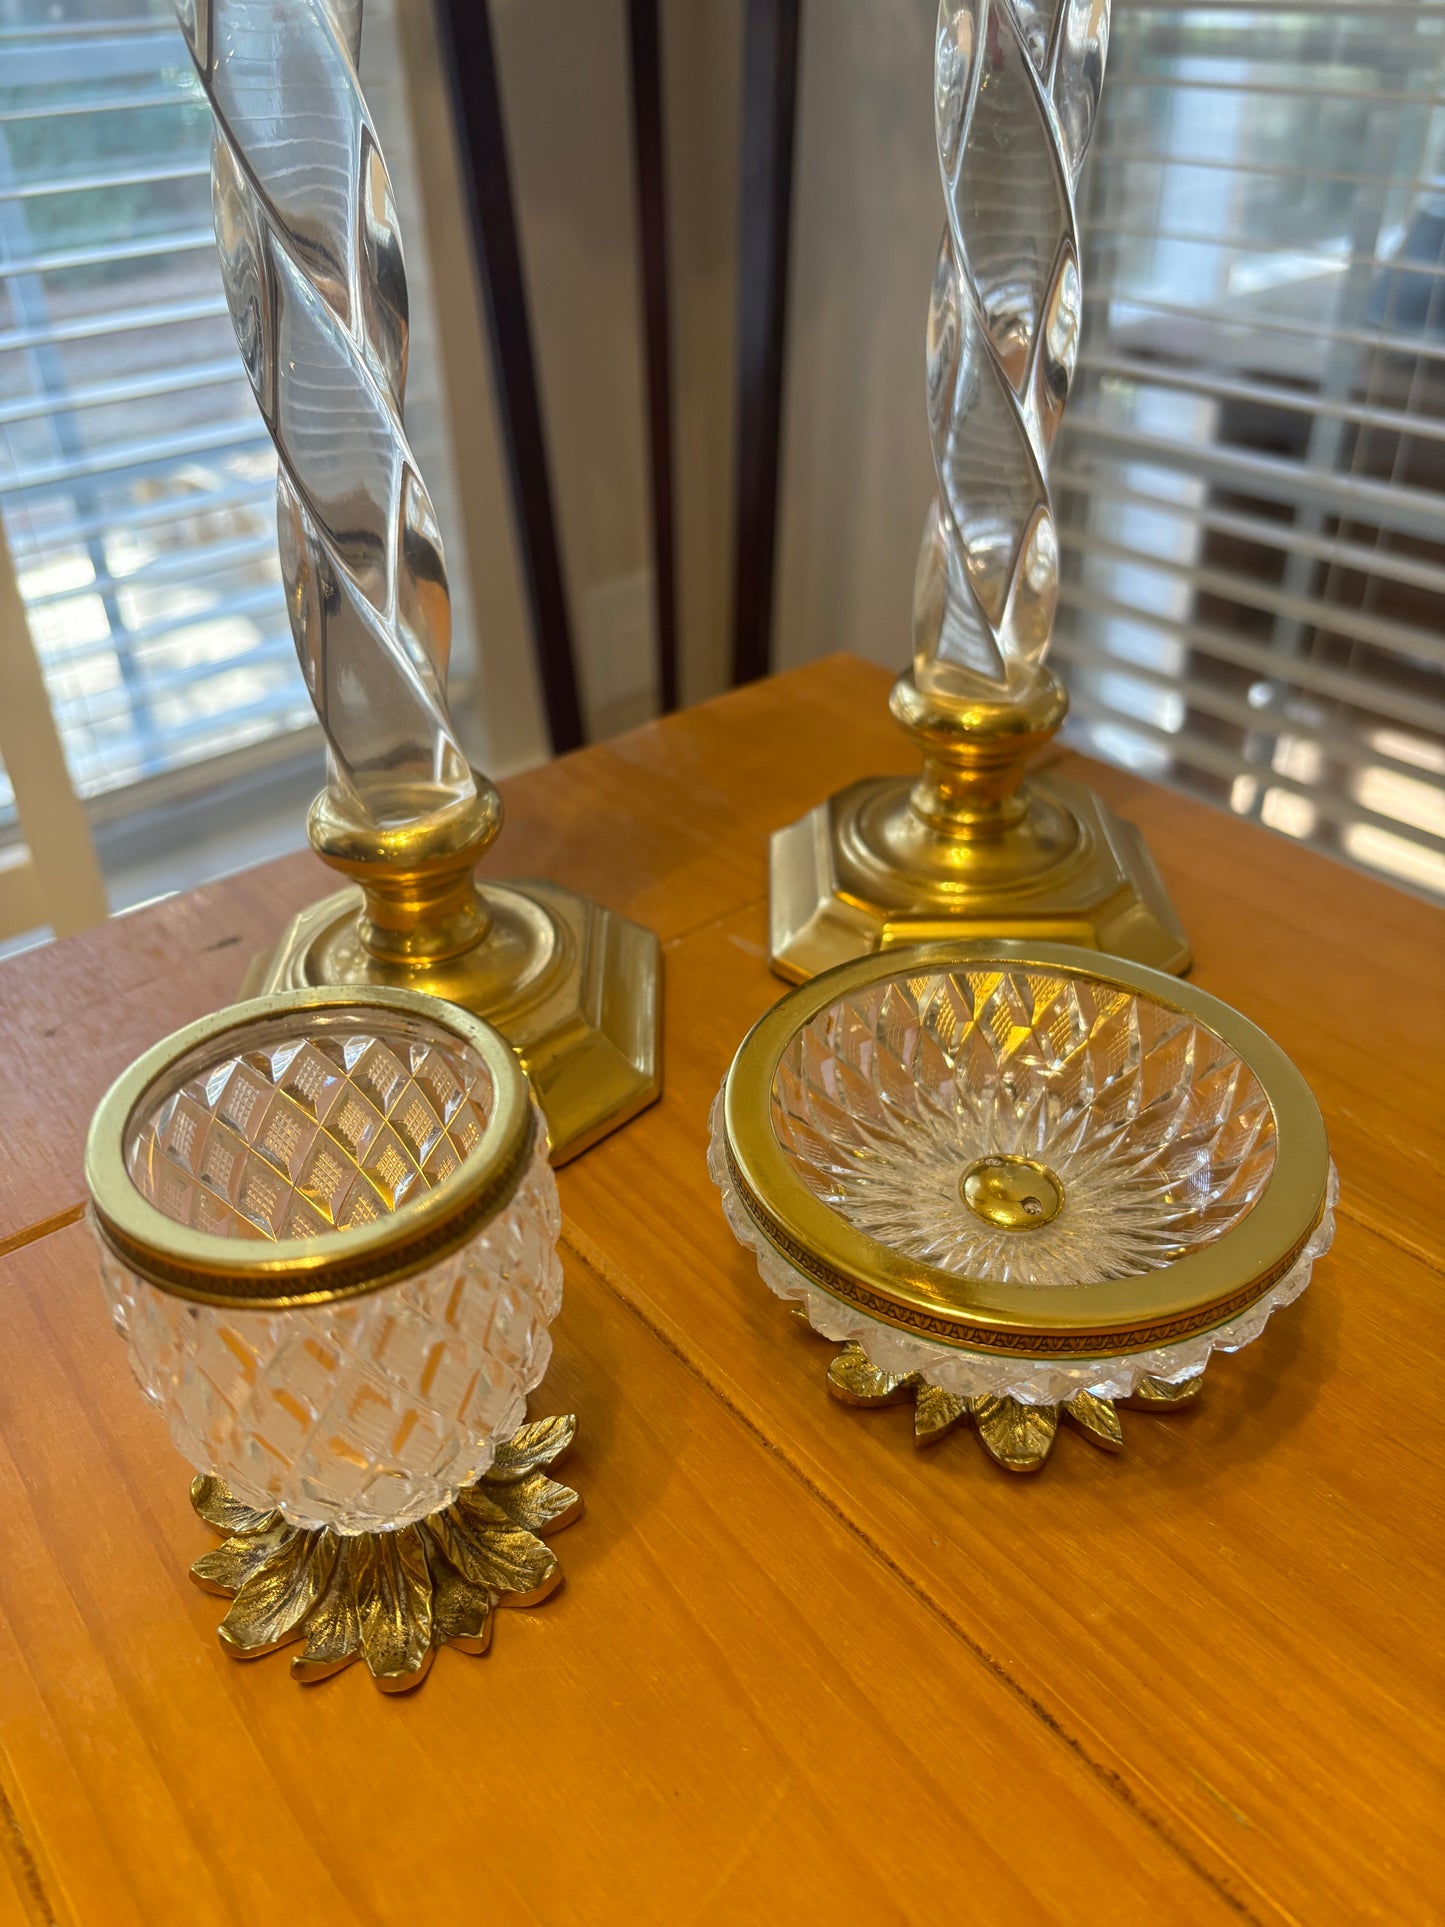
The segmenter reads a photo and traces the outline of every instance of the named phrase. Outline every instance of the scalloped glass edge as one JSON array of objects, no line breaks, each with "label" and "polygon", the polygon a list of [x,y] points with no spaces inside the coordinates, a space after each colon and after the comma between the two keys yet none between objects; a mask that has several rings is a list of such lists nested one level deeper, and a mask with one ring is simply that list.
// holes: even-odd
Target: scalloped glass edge
[{"label": "scalloped glass edge", "polygon": [[1130,1396],[1146,1375],[1174,1385],[1201,1375],[1214,1351],[1236,1352],[1257,1338],[1274,1312],[1298,1299],[1309,1283],[1314,1263],[1329,1249],[1334,1237],[1334,1210],[1339,1194],[1338,1177],[1331,1161],[1324,1215],[1292,1268],[1241,1316],[1221,1327],[1144,1353],[1042,1365],[1029,1358],[996,1356],[920,1338],[883,1323],[834,1297],[785,1259],[755,1225],[737,1194],[727,1170],[722,1091],[711,1110],[708,1170],[721,1195],[723,1213],[739,1242],[754,1252],[763,1282],[781,1299],[800,1304],[815,1332],[830,1340],[858,1342],[876,1368],[894,1374],[920,1373],[927,1383],[962,1397],[1007,1396],[1027,1405],[1061,1404],[1084,1390],[1110,1400]]}]

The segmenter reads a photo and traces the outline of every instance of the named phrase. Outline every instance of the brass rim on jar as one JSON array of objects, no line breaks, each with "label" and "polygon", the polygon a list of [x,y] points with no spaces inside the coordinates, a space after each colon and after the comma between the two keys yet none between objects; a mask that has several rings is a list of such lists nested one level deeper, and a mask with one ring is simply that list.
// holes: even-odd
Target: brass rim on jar
[{"label": "brass rim on jar", "polygon": [[[970,943],[932,943],[877,953],[832,969],[786,995],[745,1037],[728,1072],[723,1096],[727,1167],[737,1197],[759,1232],[782,1258],[824,1291],[880,1321],[946,1345],[1022,1357],[1107,1357],[1154,1349],[1225,1325],[1256,1303],[1297,1261],[1325,1212],[1330,1160],[1323,1120],[1309,1086],[1284,1052],[1255,1025],[1212,995],[1162,972],[1075,946],[984,939]],[[857,1228],[809,1189],[777,1139],[771,1117],[775,1079],[784,1054],[799,1032],[831,1006],[889,980],[997,968],[1089,980],[1134,993],[1198,1021],[1233,1050],[1257,1078],[1272,1109],[1276,1132],[1276,1159],[1259,1197],[1241,1220],[1212,1243],[1147,1273],[1062,1288],[1009,1284],[966,1276],[895,1251]]]},{"label": "brass rim on jar", "polygon": [[[107,1246],[119,1260],[154,1285],[182,1298],[225,1307],[273,1310],[322,1305],[357,1297],[407,1278],[464,1245],[509,1204],[532,1157],[535,1123],[526,1076],[509,1045],[488,1023],[458,1007],[410,990],[319,988],[277,993],[235,1005],[175,1032],[142,1055],[113,1084],[95,1112],[85,1148],[85,1174],[95,1221]],[[176,1222],[143,1196],[126,1169],[125,1148],[133,1121],[163,1081],[172,1085],[188,1059],[199,1069],[207,1056],[245,1054],[247,1034],[274,1030],[288,1019],[315,1035],[374,1012],[382,1031],[387,1017],[415,1018],[466,1047],[482,1061],[492,1085],[492,1105],[480,1141],[454,1171],[428,1191],[369,1224],[289,1240],[233,1239]]]}]

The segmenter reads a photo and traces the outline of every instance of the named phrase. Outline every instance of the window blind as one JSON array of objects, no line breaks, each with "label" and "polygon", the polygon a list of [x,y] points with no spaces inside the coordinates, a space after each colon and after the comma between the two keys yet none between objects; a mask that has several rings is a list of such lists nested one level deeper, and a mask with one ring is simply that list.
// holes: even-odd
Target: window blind
[{"label": "window blind", "polygon": [[[0,511],[74,782],[102,817],[213,784],[222,771],[290,755],[319,734],[294,655],[277,562],[274,454],[242,370],[220,282],[210,214],[210,117],[167,0],[0,0]],[[420,223],[410,197],[411,165],[393,5],[372,0],[363,51],[369,100],[388,151],[406,238],[413,330],[407,426],[445,525],[452,491]],[[0,832],[14,824],[13,797],[0,777]],[[461,557],[449,553],[455,603],[466,603]]]},{"label": "window blind", "polygon": [[1402,0],[1186,6],[1116,0],[1103,113],[1083,194],[1085,324],[1079,378],[1054,457],[1065,571],[1056,652],[1068,675],[1075,743],[1427,893],[1445,894],[1445,8]]}]

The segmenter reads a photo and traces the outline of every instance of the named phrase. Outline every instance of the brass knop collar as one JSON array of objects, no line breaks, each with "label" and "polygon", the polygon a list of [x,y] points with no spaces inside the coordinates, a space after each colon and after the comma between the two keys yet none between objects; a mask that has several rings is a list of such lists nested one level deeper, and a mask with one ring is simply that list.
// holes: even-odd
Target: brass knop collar
[{"label": "brass knop collar", "polygon": [[468,798],[439,797],[434,787],[419,783],[398,784],[392,791],[383,824],[350,812],[344,798],[325,788],[313,801],[308,818],[308,835],[315,851],[327,865],[361,885],[364,903],[357,930],[364,950],[380,962],[404,969],[426,969],[466,955],[485,940],[490,929],[487,907],[473,880],[476,865],[500,833],[504,813],[500,794],[485,776],[473,770],[474,790]]}]

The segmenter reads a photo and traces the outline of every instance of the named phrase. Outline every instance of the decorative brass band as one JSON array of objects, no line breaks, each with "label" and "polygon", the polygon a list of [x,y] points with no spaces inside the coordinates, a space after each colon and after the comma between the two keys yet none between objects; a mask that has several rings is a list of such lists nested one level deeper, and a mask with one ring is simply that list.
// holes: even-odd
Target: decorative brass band
[{"label": "decorative brass band", "polygon": [[[1284,1053],[1258,1028],[1210,994],[1156,970],[1071,946],[992,941],[914,946],[869,956],[828,971],[786,996],[747,1034],[732,1063],[724,1091],[727,1163],[737,1196],[760,1231],[787,1261],[829,1293],[881,1321],[955,1347],[1029,1356],[1125,1356],[1222,1326],[1245,1311],[1293,1266],[1325,1212],[1329,1163],[1323,1120],[1306,1082]],[[1278,1140],[1274,1168],[1253,1208],[1217,1241],[1150,1273],[1057,1289],[970,1278],[901,1254],[860,1231],[809,1189],[786,1155],[773,1130],[771,1100],[778,1065],[796,1033],[831,1005],[884,979],[993,968],[1026,969],[1091,980],[1128,990],[1186,1014],[1216,1034],[1254,1071],[1272,1107]]]},{"label": "decorative brass band", "polygon": [[[511,1048],[487,1023],[460,1008],[414,991],[314,989],[277,993],[233,1006],[176,1032],[144,1054],[112,1085],[95,1113],[86,1145],[85,1172],[97,1228],[116,1257],[150,1282],[180,1297],[217,1305],[264,1310],[328,1304],[363,1295],[410,1276],[464,1244],[509,1203],[532,1156],[535,1125],[527,1080]],[[405,1015],[464,1044],[482,1060],[492,1083],[493,1104],[480,1142],[455,1171],[429,1191],[369,1225],[291,1240],[231,1239],[175,1222],[142,1196],[125,1167],[124,1147],[132,1118],[168,1072],[209,1045],[245,1052],[245,1035],[291,1017],[320,1031],[344,1015],[365,1016]]]},{"label": "decorative brass band", "polygon": [[833,1295],[851,1302],[877,1319],[946,1344],[1013,1355],[1081,1357],[1122,1355],[1154,1348],[1222,1325],[1247,1309],[1292,1267],[1319,1218],[1275,1269],[1225,1300],[1180,1317],[1121,1333],[1116,1330],[1054,1334],[969,1324],[966,1320],[897,1305],[831,1267],[791,1238],[749,1189],[728,1146],[726,1163],[737,1194],[755,1225],[782,1256]]}]

